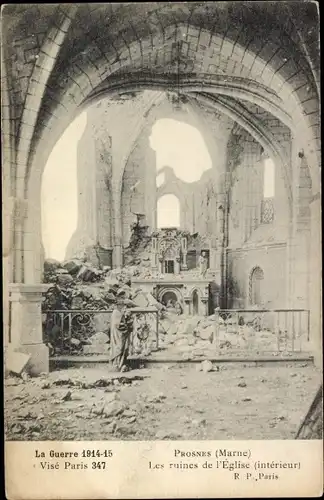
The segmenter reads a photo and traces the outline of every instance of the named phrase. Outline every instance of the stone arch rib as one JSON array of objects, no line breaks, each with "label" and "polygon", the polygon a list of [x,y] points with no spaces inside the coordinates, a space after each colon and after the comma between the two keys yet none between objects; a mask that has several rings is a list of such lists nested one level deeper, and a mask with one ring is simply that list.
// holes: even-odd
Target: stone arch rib
[{"label": "stone arch rib", "polygon": [[216,98],[212,96],[204,94],[196,94],[195,98],[199,101],[215,108],[229,116],[251,134],[274,159],[279,165],[283,172],[285,181],[290,209],[292,208],[292,195],[290,175],[288,162],[282,149],[278,144],[269,129],[265,126],[251,113],[239,103],[231,99],[223,97]]}]

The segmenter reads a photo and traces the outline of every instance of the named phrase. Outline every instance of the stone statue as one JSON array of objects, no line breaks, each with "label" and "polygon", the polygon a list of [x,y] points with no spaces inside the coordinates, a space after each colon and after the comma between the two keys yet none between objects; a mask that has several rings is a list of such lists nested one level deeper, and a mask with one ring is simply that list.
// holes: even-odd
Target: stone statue
[{"label": "stone statue", "polygon": [[199,258],[199,271],[201,276],[205,277],[207,270],[207,261],[206,252],[202,252]]}]

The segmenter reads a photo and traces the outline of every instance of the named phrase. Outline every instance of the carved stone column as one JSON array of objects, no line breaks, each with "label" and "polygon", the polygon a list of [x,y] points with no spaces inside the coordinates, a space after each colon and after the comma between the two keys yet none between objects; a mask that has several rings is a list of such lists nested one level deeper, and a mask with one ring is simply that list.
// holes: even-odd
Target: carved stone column
[{"label": "carved stone column", "polygon": [[319,192],[314,198],[310,205],[311,213],[311,237],[310,266],[309,288],[310,318],[310,338],[313,349],[315,362],[317,366],[322,367],[323,362],[322,355],[322,295],[321,286],[322,252],[321,229],[321,200]]},{"label": "carved stone column", "polygon": [[151,264],[152,270],[156,270],[158,266],[158,262],[157,257],[158,257],[157,250],[157,239],[154,235],[152,238],[151,253]]},{"label": "carved stone column", "polygon": [[201,302],[202,306],[201,311],[202,315],[207,316],[208,316],[208,297],[201,297]]},{"label": "carved stone column", "polygon": [[10,293],[11,311],[11,329],[10,327],[11,339],[10,348],[31,355],[28,365],[29,374],[36,375],[49,372],[49,355],[48,348],[43,342],[41,305],[42,303],[42,295],[51,286],[42,284],[34,285],[16,283],[10,285],[9,289]]},{"label": "carved stone column", "polygon": [[182,253],[183,259],[182,266],[182,270],[186,270],[188,269],[187,262],[187,239],[184,237],[182,237],[181,242]]},{"label": "carved stone column", "polygon": [[186,315],[190,315],[190,306],[191,298],[186,296],[184,298],[184,314]]}]

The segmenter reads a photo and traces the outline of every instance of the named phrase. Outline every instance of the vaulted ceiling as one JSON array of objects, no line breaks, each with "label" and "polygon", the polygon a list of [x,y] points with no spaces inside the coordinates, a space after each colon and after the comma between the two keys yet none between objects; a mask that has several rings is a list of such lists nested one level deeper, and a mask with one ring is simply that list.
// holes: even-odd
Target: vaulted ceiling
[{"label": "vaulted ceiling", "polygon": [[317,5],[311,2],[221,2],[153,3],[30,5],[7,5],[3,11],[4,37],[4,63],[7,97],[14,140],[18,151],[24,146],[27,171],[40,149],[45,160],[55,142],[74,117],[89,104],[103,97],[147,89],[170,90],[207,104],[213,104],[219,111],[229,113],[232,119],[240,119],[262,129],[263,124],[255,110],[260,108],[288,126],[299,139],[313,167],[319,163],[319,46]]}]

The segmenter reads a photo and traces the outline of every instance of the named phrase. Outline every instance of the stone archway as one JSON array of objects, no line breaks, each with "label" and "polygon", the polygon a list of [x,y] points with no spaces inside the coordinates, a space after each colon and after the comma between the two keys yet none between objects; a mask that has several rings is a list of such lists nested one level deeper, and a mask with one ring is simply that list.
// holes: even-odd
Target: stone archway
[{"label": "stone archway", "polygon": [[177,294],[176,295],[175,291],[169,290],[168,291],[164,291],[161,295],[161,301],[166,307],[171,300],[174,304],[178,299]]},{"label": "stone archway", "polygon": [[[315,4],[284,6],[287,17],[274,5],[263,7],[262,2],[252,7],[243,1],[236,8],[194,2],[190,4],[153,4],[145,16],[142,5],[128,5],[127,16],[119,14],[120,5],[65,4],[48,6],[37,5],[18,8],[8,5],[3,13],[4,29],[4,84],[5,90],[3,140],[6,196],[12,195],[15,199],[15,206],[20,208],[20,217],[15,217],[13,232],[14,251],[10,258],[10,266],[16,270],[12,279],[21,286],[21,295],[14,307],[28,316],[28,295],[38,306],[33,309],[31,321],[23,321],[26,325],[40,324],[39,304],[42,257],[40,235],[40,189],[42,173],[50,151],[67,126],[91,101],[124,91],[130,81],[140,90],[146,87],[172,90],[187,95],[195,102],[222,110],[246,127],[274,154],[288,173],[285,180],[288,192],[299,177],[300,167],[296,148],[303,149],[309,168],[312,185],[311,220],[312,233],[309,240],[318,241],[318,221],[320,210],[320,161],[318,73],[318,36],[316,30],[309,30],[317,21],[318,15]],[[261,120],[254,120],[254,105],[260,105],[268,112],[292,128],[293,158],[289,164]],[[120,209],[120,172],[112,179],[112,192],[119,193],[112,202],[112,219],[118,220]],[[316,266],[312,264],[312,282],[318,284],[315,268],[321,268],[320,257],[316,254]],[[114,245],[117,250],[121,247],[121,227],[114,235]],[[292,193],[293,210],[297,212],[296,196]],[[34,337],[31,327],[27,336]],[[204,18],[204,30],[200,27]],[[30,285],[37,287],[32,292]]]},{"label": "stone archway", "polygon": [[183,298],[179,288],[170,286],[160,286],[158,291],[157,300],[162,303],[164,303],[164,300],[174,300],[178,302],[182,305],[183,301]]},{"label": "stone archway", "polygon": [[263,282],[264,278],[264,272],[258,265],[251,270],[249,278],[249,301],[251,305],[256,306],[261,306],[263,302],[262,287]]},{"label": "stone archway", "polygon": [[197,289],[192,292],[192,314],[195,315],[199,315],[199,297]]}]

